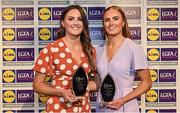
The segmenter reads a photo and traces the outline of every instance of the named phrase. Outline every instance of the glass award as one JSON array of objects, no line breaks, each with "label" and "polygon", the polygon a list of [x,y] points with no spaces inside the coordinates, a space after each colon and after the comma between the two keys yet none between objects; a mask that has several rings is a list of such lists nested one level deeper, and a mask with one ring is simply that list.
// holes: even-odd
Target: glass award
[{"label": "glass award", "polygon": [[99,105],[101,108],[106,107],[108,104],[108,102],[112,101],[114,97],[116,89],[115,88],[115,83],[111,75],[108,73],[105,77],[101,85],[100,93],[102,98],[101,99]]},{"label": "glass award", "polygon": [[76,72],[73,76],[72,81],[72,90],[76,97],[76,98],[80,101],[76,103],[80,105],[77,106],[81,106],[81,102],[79,102],[83,99],[81,98],[86,92],[88,83],[88,79],[86,74],[83,68],[81,67],[79,67]]}]

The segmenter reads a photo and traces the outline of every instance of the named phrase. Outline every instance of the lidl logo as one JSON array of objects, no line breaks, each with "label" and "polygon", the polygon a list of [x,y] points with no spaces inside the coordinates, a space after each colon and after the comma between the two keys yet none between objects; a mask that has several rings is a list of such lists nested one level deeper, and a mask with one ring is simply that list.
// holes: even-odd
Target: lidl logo
[{"label": "lidl logo", "polygon": [[7,41],[11,41],[15,39],[15,29],[11,28],[4,28],[3,31],[3,40]]},{"label": "lidl logo", "polygon": [[39,14],[38,12],[39,16],[39,20],[50,20],[51,18],[51,9],[49,8],[44,8],[46,7],[42,8],[39,8]]},{"label": "lidl logo", "polygon": [[12,8],[4,8],[2,12],[2,14],[3,20],[7,21],[11,21],[14,20],[15,16],[15,11],[14,10],[16,9]]},{"label": "lidl logo", "polygon": [[3,73],[3,82],[7,83],[11,83],[15,81],[15,72],[12,70],[4,70]]},{"label": "lidl logo", "polygon": [[3,49],[3,61],[14,61],[16,57],[16,54],[15,49],[7,48],[8,49]]},{"label": "lidl logo", "polygon": [[159,29],[155,28],[150,28],[152,29],[148,29],[147,33],[148,37],[149,42],[150,41],[154,41],[159,40],[160,34]]},{"label": "lidl logo", "polygon": [[46,103],[48,98],[48,96],[43,94],[39,94],[39,101],[43,103]]},{"label": "lidl logo", "polygon": [[150,109],[152,110],[147,110],[147,112],[145,113],[158,113],[158,111],[154,110]]},{"label": "lidl logo", "polygon": [[160,50],[157,48],[150,48],[147,50],[148,60],[149,61],[158,61],[160,58]]},{"label": "lidl logo", "polygon": [[15,96],[15,91],[13,90],[7,90],[3,91],[3,102],[6,103],[11,103],[15,102],[16,94]]},{"label": "lidl logo", "polygon": [[148,20],[152,21],[156,21],[160,19],[159,18],[160,14],[158,9],[156,8],[150,8],[149,10],[148,8],[147,15]]},{"label": "lidl logo", "polygon": [[51,29],[49,28],[39,28],[39,39],[45,41],[50,40],[51,36]]},{"label": "lidl logo", "polygon": [[3,111],[3,113],[16,113],[15,110],[5,110],[7,111]]},{"label": "lidl logo", "polygon": [[158,74],[157,70],[155,70],[151,69],[150,72],[150,74],[152,82],[156,82],[158,78]]},{"label": "lidl logo", "polygon": [[46,110],[39,110],[39,113],[47,113]]},{"label": "lidl logo", "polygon": [[150,89],[152,90],[147,91],[146,96],[146,101],[149,102],[156,102],[158,99],[158,95],[157,90],[156,90]]}]

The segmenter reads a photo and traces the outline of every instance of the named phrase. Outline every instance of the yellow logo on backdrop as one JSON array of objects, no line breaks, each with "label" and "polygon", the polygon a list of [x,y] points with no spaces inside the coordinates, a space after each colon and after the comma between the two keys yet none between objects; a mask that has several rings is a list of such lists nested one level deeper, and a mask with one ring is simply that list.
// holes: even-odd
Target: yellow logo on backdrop
[{"label": "yellow logo on backdrop", "polygon": [[47,113],[46,110],[42,110],[42,111],[39,112],[41,113]]},{"label": "yellow logo on backdrop", "polygon": [[154,28],[150,29],[148,31],[148,39],[152,41],[153,41],[157,40],[160,36],[160,34],[158,30],[159,29]]},{"label": "yellow logo on backdrop", "polygon": [[151,69],[150,72],[152,82],[154,82],[158,79],[158,75],[156,71]]},{"label": "yellow logo on backdrop", "polygon": [[8,103],[12,103],[14,101],[16,97],[14,92],[9,90],[7,91],[5,91],[3,95],[3,100]]},{"label": "yellow logo on backdrop", "polygon": [[3,37],[6,41],[10,41],[14,39],[15,37],[15,33],[14,29],[8,28],[7,28],[3,30]]},{"label": "yellow logo on backdrop", "polygon": [[10,21],[14,19],[15,15],[15,13],[13,9],[11,8],[5,8],[2,13],[4,15],[2,15],[5,20]]},{"label": "yellow logo on backdrop", "polygon": [[158,10],[154,8],[152,8],[148,10],[147,15],[149,20],[154,21],[158,20],[158,19],[160,15]]},{"label": "yellow logo on backdrop", "polygon": [[5,113],[15,113],[15,112],[8,110],[8,111],[3,112]]},{"label": "yellow logo on backdrop", "polygon": [[42,28],[41,30],[40,28],[39,35],[39,36],[41,40],[49,40],[51,36],[51,31],[50,30],[46,28]]},{"label": "yellow logo on backdrop", "polygon": [[158,99],[158,95],[156,91],[152,89],[150,90],[146,93],[146,100],[149,102],[154,102]]},{"label": "yellow logo on backdrop", "polygon": [[51,11],[47,8],[41,8],[39,11],[39,18],[42,20],[48,20],[51,16]]},{"label": "yellow logo on backdrop", "polygon": [[39,94],[39,98],[42,103],[46,103],[48,98],[48,96],[43,94]]},{"label": "yellow logo on backdrop", "polygon": [[3,56],[6,61],[11,61],[15,59],[16,55],[15,51],[12,49],[5,49],[3,53]]},{"label": "yellow logo on backdrop", "polygon": [[4,71],[3,75],[3,79],[4,81],[9,83],[14,81],[15,79],[15,73],[14,72],[10,70],[5,70],[7,71]]},{"label": "yellow logo on backdrop", "polygon": [[147,113],[158,113],[154,110],[148,110]]},{"label": "yellow logo on backdrop", "polygon": [[148,53],[148,59],[152,61],[155,61],[159,59],[160,58],[160,54],[158,50],[159,49],[153,48],[149,50],[148,51],[147,55]]}]

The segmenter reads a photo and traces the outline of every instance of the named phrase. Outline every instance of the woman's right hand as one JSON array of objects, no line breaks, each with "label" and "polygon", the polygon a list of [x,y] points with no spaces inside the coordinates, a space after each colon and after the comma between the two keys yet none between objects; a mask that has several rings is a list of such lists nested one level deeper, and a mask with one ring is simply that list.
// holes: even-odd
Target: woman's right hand
[{"label": "woman's right hand", "polygon": [[76,97],[69,88],[68,90],[62,90],[62,95],[65,99],[66,100],[71,102],[75,102],[79,100],[76,99]]}]

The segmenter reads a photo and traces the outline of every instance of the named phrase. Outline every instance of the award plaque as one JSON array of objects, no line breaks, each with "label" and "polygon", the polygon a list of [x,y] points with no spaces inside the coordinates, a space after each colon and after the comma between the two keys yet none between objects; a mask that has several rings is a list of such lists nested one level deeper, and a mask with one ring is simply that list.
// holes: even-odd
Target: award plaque
[{"label": "award plaque", "polygon": [[116,88],[115,90],[115,84],[113,79],[111,75],[108,73],[104,79],[101,85],[100,93],[101,93],[102,100],[100,102],[100,107],[106,107],[106,106],[108,103],[109,102],[113,100],[115,93]]},{"label": "award plaque", "polygon": [[79,67],[76,72],[73,76],[72,81],[72,89],[74,94],[78,97],[79,97],[83,96],[86,92],[87,87],[88,83],[87,75],[86,74],[83,68],[81,67]]}]

